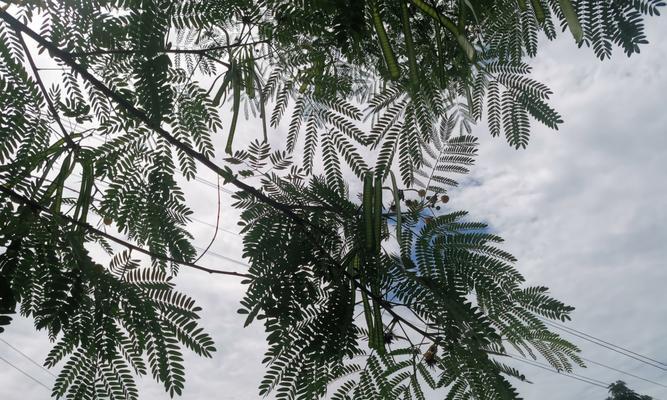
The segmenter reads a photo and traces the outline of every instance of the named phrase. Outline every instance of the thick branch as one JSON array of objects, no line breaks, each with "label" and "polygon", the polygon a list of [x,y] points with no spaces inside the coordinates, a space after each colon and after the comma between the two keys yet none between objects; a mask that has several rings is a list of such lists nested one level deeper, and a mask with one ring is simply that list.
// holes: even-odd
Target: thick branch
[{"label": "thick branch", "polygon": [[40,89],[52,115],[59,127],[66,142],[76,153],[81,147],[75,143],[65,128],[53,103],[42,81],[35,63],[20,31],[16,30],[16,35],[18,38],[33,72],[34,77],[37,84]]},{"label": "thick branch", "polygon": [[217,270],[208,268],[189,262],[175,259],[167,256],[154,253],[91,226],[90,224],[81,222],[69,216],[52,210],[0,184],[0,192],[16,202],[18,202],[28,207],[36,213],[44,212],[52,216],[58,220],[63,220],[110,240],[127,248],[138,252],[159,260],[176,263],[188,267],[213,274],[218,274],[235,276],[240,277],[251,278],[251,275],[232,271]]}]

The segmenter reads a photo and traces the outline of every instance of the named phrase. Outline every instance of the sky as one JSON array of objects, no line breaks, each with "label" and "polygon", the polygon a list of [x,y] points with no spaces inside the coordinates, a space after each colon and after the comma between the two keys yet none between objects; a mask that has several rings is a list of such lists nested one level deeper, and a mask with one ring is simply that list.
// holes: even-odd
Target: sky
[{"label": "sky", "polygon": [[[504,248],[519,258],[518,268],[530,285],[547,285],[554,296],[576,307],[570,327],[641,353],[667,364],[667,245],[667,184],[664,176],[667,170],[667,71],[662,64],[667,58],[667,26],[662,19],[648,19],[647,35],[651,43],[629,60],[618,48],[611,61],[599,62],[588,49],[577,49],[566,33],[554,42],[543,42],[539,56],[530,62],[534,66],[533,77],[553,88],[552,103],[566,120],[557,133],[535,123],[527,150],[512,150],[502,138],[491,138],[482,122],[473,131],[481,140],[479,162],[451,195],[450,210],[468,210],[472,219],[488,222],[493,230],[505,238]],[[187,354],[184,400],[205,399],[236,400],[257,398],[257,387],[264,371],[261,364],[265,347],[261,324],[243,328],[243,316],[236,313],[244,289],[236,278],[213,276],[184,268],[176,280],[178,289],[193,296],[203,308],[202,323],[217,342],[218,352],[210,360]],[[12,349],[9,344],[40,363],[51,346],[44,332],[35,332],[29,320],[17,319],[0,338],[0,399],[36,400],[49,398],[49,391],[4,362],[3,358],[50,388],[55,378]],[[525,399],[555,400],[570,399],[606,399],[607,390],[527,365],[516,364],[533,384],[515,383]],[[587,359],[667,385],[667,372],[643,364],[577,338],[564,335],[580,346]],[[607,383],[621,379],[638,392],[667,400],[667,388],[591,364],[575,373]],[[200,263],[215,268],[243,271],[244,267],[215,256],[222,255],[241,261],[241,237],[220,231],[210,253]],[[217,201],[213,187],[195,181],[185,187],[197,219],[215,223]],[[230,206],[230,195],[222,193],[221,227],[238,233],[237,214]],[[141,380],[141,399],[152,400],[168,399],[162,388],[148,377]],[[194,221],[191,228],[199,247],[205,247],[213,234],[213,227]],[[257,132],[255,122],[246,122],[239,127]],[[215,183],[215,177],[202,171],[200,177]],[[280,143],[281,131],[274,132],[274,143]]]}]

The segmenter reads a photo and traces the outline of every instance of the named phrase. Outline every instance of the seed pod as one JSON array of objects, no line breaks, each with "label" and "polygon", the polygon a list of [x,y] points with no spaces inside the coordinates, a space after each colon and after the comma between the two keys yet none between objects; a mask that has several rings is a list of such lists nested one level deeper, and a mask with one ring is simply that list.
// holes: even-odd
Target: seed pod
[{"label": "seed pod", "polygon": [[378,38],[379,43],[389,72],[392,80],[397,80],[400,76],[400,68],[392,48],[381,17],[379,8],[375,1],[370,1],[372,19]]},{"label": "seed pod", "polygon": [[106,225],[111,225],[112,223],[113,222],[111,217],[105,216],[103,219],[103,223]]},{"label": "seed pod", "polygon": [[577,43],[581,43],[584,35],[582,27],[577,14],[575,8],[570,0],[559,0],[559,4],[562,12],[569,28],[574,38]]},{"label": "seed pod", "polygon": [[441,202],[444,203],[448,203],[449,201],[449,196],[445,195],[444,194],[441,198]]},{"label": "seed pod", "polygon": [[373,235],[374,224],[373,221],[373,177],[371,173],[368,173],[365,177],[364,181],[363,202],[362,213],[363,211],[363,222],[365,234],[365,240],[366,248],[369,252],[374,248]]},{"label": "seed pod", "polygon": [[425,197],[427,192],[425,191],[427,190],[422,189],[418,191],[419,196],[423,198],[424,197]]}]

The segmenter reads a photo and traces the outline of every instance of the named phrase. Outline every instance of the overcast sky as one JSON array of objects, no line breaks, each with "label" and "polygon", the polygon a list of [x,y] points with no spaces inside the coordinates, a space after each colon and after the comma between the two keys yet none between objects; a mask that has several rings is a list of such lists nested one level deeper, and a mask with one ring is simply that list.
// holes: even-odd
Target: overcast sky
[{"label": "overcast sky", "polygon": [[[544,44],[539,57],[530,63],[535,67],[533,76],[554,89],[553,103],[566,121],[557,133],[536,125],[527,150],[514,151],[501,139],[492,139],[482,123],[475,130],[482,143],[479,162],[460,189],[452,193],[451,209],[468,209],[472,217],[489,223],[506,240],[505,247],[520,259],[518,267],[530,284],[548,285],[555,296],[576,307],[572,327],[667,363],[667,268],[667,187],[664,175],[667,171],[667,73],[662,63],[667,60],[667,26],[662,19],[651,19],[647,31],[651,44],[642,48],[642,53],[628,60],[618,48],[611,62],[599,62],[589,50],[578,50],[566,33],[557,42]],[[242,329],[243,320],[236,312],[243,289],[235,278],[215,277],[183,269],[177,280],[179,289],[193,295],[204,309],[202,323],[213,335],[219,350],[213,359],[186,356],[187,380],[183,400],[208,399],[255,399],[263,369],[260,363],[265,347],[260,324]],[[517,364],[533,383],[518,385],[525,399],[606,399],[606,390],[526,365]],[[581,346],[585,358],[667,385],[667,373],[572,337],[568,337]],[[50,392],[0,360],[0,399],[45,400]],[[31,321],[19,319],[0,337],[41,363],[50,347],[45,334],[34,332]],[[639,392],[667,400],[667,388],[652,384],[592,364],[576,373],[608,383],[621,378]],[[214,222],[216,206],[215,190],[196,181],[186,187],[198,219]],[[0,356],[51,387],[54,378],[0,341]],[[212,250],[240,261],[241,237],[228,233],[221,233]],[[162,388],[145,377],[140,398],[148,400],[168,399]],[[229,206],[229,196],[223,193],[222,225],[230,231],[238,231],[236,215]],[[204,247],[213,234],[211,227],[196,222],[192,225],[198,246]],[[225,269],[244,270],[239,266],[208,254],[200,264]],[[207,180],[215,181],[214,176],[202,174]]]}]

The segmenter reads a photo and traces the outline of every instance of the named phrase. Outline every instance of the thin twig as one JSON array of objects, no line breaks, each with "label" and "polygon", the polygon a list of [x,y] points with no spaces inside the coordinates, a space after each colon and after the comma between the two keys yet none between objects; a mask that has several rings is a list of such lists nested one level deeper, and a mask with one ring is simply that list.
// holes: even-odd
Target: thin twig
[{"label": "thin twig", "polygon": [[219,176],[217,181],[218,186],[216,191],[217,193],[217,210],[216,223],[213,237],[208,245],[205,249],[193,263],[197,263],[209,250],[213,244],[217,236],[220,218],[221,204],[221,200],[219,182]]}]

